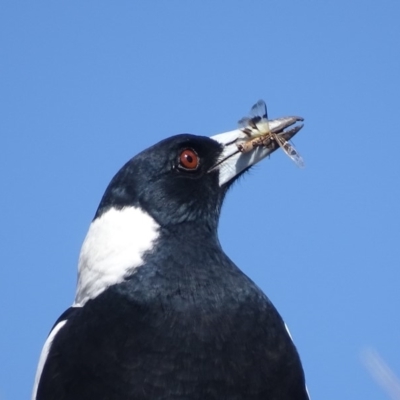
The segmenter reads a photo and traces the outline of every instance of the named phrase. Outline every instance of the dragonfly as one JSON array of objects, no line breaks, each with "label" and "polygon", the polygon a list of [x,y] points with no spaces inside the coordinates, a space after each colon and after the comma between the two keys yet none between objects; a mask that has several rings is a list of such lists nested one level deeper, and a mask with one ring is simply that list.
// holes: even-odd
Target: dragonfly
[{"label": "dragonfly", "polygon": [[289,156],[295,163],[300,168],[304,167],[304,160],[293,145],[278,133],[272,131],[269,125],[267,108],[266,104],[263,100],[259,100],[256,104],[253,105],[248,116],[243,118],[238,121],[239,129],[250,139],[246,142],[239,144],[238,147],[241,152],[247,152],[258,146],[265,145],[272,140],[276,142],[280,146],[287,156]]}]

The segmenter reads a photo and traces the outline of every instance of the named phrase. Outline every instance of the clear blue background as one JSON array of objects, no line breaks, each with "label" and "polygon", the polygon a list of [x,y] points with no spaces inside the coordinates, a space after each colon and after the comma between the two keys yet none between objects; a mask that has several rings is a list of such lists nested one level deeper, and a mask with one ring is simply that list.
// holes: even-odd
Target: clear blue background
[{"label": "clear blue background", "polygon": [[46,335],[59,314],[71,304],[74,296],[79,249],[103,192],[111,177],[130,157],[163,138],[182,132],[210,135],[234,129],[238,121],[260,97],[268,102],[270,118],[293,114],[304,116],[306,125],[294,140],[307,165],[300,171],[280,150],[252,170],[229,194],[221,217],[220,238],[227,253],[271,298],[288,323],[303,360],[312,399],[387,399],[385,392],[374,382],[361,361],[364,348],[375,347],[396,373],[400,373],[400,211],[400,130],[399,126],[400,52],[400,4],[395,1],[257,1],[247,2],[121,1],[53,2],[3,1],[0,6],[0,106],[1,258],[0,399],[27,399],[30,395],[37,362]]}]

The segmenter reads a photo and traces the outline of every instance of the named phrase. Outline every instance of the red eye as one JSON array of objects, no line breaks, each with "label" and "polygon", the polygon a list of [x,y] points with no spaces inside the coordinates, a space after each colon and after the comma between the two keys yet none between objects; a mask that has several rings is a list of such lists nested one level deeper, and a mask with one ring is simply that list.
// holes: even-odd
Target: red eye
[{"label": "red eye", "polygon": [[192,150],[190,149],[186,149],[181,152],[181,153],[179,157],[179,162],[181,167],[188,170],[196,170],[199,164],[199,158],[197,154]]}]

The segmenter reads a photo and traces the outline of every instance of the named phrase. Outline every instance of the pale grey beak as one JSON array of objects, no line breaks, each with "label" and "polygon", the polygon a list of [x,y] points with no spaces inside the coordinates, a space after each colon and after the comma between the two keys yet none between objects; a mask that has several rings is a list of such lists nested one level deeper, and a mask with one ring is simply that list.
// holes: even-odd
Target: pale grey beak
[{"label": "pale grey beak", "polygon": [[[243,171],[254,165],[268,156],[278,148],[280,147],[276,141],[271,138],[266,140],[263,144],[247,152],[239,151],[240,145],[252,139],[242,128],[231,131],[210,137],[223,145],[223,151],[219,161],[211,170],[219,169],[219,182],[220,186],[228,182]],[[294,116],[284,117],[273,120],[268,120],[269,130],[279,136],[288,141],[303,127],[303,124],[296,125],[286,131],[285,129],[303,120],[303,118]]]}]

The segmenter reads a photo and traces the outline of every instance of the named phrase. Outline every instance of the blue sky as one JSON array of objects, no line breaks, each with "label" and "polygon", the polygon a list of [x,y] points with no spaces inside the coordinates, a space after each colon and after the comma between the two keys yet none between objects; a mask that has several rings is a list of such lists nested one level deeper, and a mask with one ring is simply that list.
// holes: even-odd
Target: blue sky
[{"label": "blue sky", "polygon": [[270,118],[293,114],[305,117],[305,126],[295,139],[295,144],[305,160],[307,168],[300,170],[279,150],[240,180],[230,192],[221,216],[220,239],[228,255],[267,293],[287,322],[301,354],[312,399],[388,399],[387,395],[373,380],[362,363],[361,353],[372,346],[399,376],[400,372],[400,193],[399,130],[398,126],[400,83],[400,7],[398,2],[347,1],[157,2],[136,1],[38,2],[8,1],[0,4],[1,212],[1,268],[0,391],[0,400],[29,399],[39,353],[53,321],[73,302],[79,249],[106,185],[118,169],[137,152],[164,138],[181,132],[210,135],[236,128],[236,123],[260,97],[268,103]]}]

